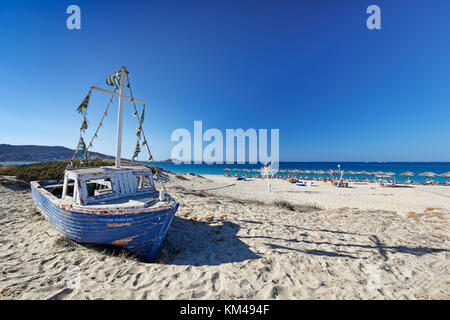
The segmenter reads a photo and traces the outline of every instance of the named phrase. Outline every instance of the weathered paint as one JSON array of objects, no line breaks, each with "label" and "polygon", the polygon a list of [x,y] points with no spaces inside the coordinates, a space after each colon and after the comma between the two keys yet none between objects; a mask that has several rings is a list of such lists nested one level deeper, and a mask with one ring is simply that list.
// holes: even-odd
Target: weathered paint
[{"label": "weathered paint", "polygon": [[64,200],[57,198],[45,189],[37,182],[31,182],[32,193],[36,206],[57,230],[61,234],[77,242],[84,243],[114,244],[123,247],[136,254],[140,255],[145,254],[149,262],[153,260],[171,223],[178,208],[178,203],[172,200],[164,206],[148,208],[143,207],[129,208],[117,208],[106,210],[104,208],[88,209],[73,205]]},{"label": "weathered paint", "polygon": [[[90,168],[74,169],[69,169],[65,171],[62,199],[74,205],[79,205],[83,206],[87,205],[120,198],[125,196],[143,194],[150,192],[155,191],[155,188],[152,171],[145,167],[133,166],[119,168],[109,167]],[[97,195],[89,198],[87,189],[86,182],[96,180],[109,179],[112,191],[111,193]],[[138,187],[137,177],[144,176],[149,179],[150,186],[142,189]],[[67,195],[67,185],[69,180],[74,180],[74,188],[73,197]]]}]

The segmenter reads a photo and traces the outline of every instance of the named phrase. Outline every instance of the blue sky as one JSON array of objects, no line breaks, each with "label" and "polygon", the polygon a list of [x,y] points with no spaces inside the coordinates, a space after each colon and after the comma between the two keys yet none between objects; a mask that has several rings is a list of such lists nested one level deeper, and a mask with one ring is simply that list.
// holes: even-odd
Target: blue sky
[{"label": "blue sky", "polygon": [[[128,68],[135,97],[148,101],[145,128],[155,159],[168,158],[175,142],[170,141],[170,134],[177,128],[193,129],[193,120],[202,120],[205,128],[280,129],[280,161],[450,161],[450,1],[357,0],[353,1],[253,1],[230,1],[2,1],[0,5],[0,58],[3,74],[0,80],[0,143],[58,145],[75,148],[82,118],[75,111],[91,85],[111,89],[105,85],[105,77],[125,64]],[[92,150],[114,155],[116,111],[112,110]],[[130,157],[134,149],[136,124],[130,104],[125,104],[123,156]],[[88,141],[107,104],[108,96],[95,92],[90,103]],[[81,30],[67,30],[66,25],[66,7],[76,3],[81,9]],[[366,7],[375,3],[381,7],[381,30],[366,29]]]}]

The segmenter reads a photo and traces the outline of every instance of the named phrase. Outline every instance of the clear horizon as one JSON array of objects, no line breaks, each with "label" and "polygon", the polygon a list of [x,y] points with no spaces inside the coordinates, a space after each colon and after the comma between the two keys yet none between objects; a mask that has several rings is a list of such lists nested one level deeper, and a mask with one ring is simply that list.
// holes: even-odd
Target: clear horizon
[{"label": "clear horizon", "polygon": [[[178,128],[193,130],[194,120],[202,120],[205,128],[230,129],[280,129],[280,162],[450,162],[450,103],[450,37],[449,2],[434,0],[432,4],[419,1],[348,1],[344,2],[322,1],[212,2],[203,1],[160,3],[155,1],[126,3],[115,1],[80,1],[76,3],[81,9],[81,30],[68,30],[66,25],[68,1],[44,1],[3,2],[0,6],[1,33],[3,45],[0,55],[5,76],[0,80],[1,112],[0,143],[19,145],[54,145],[74,149],[78,141],[82,117],[75,111],[92,85],[111,90],[105,83],[106,77],[123,65],[128,67],[134,97],[148,101],[144,126],[154,158],[163,160],[171,158],[171,148],[177,143],[170,141],[171,133]],[[117,99],[91,151],[114,156],[117,112]],[[125,103],[122,158],[131,158],[136,142],[136,121],[132,116],[132,105]],[[94,91],[88,111],[87,141],[91,137],[108,101],[108,95]],[[369,30],[366,26],[366,7],[377,3],[381,9],[381,30]],[[119,15],[123,24],[111,28],[111,21],[116,21]],[[147,151],[141,147],[140,162],[147,159]]]}]

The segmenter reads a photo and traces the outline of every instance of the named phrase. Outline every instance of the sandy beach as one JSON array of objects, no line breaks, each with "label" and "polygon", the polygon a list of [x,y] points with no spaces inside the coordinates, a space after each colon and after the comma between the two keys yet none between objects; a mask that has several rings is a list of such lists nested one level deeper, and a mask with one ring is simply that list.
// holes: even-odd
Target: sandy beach
[{"label": "sandy beach", "polygon": [[449,223],[450,201],[450,186],[417,186],[398,188],[381,188],[374,184],[350,184],[350,188],[336,188],[318,181],[311,187],[300,187],[281,180],[272,180],[270,193],[264,180],[252,178],[247,181],[237,181],[233,178],[216,175],[170,174],[166,177],[169,192],[180,202],[180,207],[165,239],[157,261],[149,263],[135,259],[122,250],[97,245],[77,244],[60,236],[35,208],[29,188],[7,182],[0,186],[0,299],[450,299]]}]

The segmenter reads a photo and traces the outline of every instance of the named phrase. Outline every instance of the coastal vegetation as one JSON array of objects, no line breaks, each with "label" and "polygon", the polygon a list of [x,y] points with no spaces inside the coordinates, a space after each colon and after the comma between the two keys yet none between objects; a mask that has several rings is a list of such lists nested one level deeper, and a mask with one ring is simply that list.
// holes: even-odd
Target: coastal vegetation
[{"label": "coastal vegetation", "polygon": [[[44,162],[22,165],[11,165],[0,168],[0,175],[10,176],[14,176],[19,179],[28,182],[36,180],[59,180],[63,177],[65,169],[69,166],[70,160],[63,160],[61,161],[54,161]],[[81,160],[72,160],[73,167],[82,167],[105,166],[109,166],[114,164],[114,160],[105,160],[97,158],[92,159],[81,163]]]},{"label": "coastal vegetation", "polygon": [[[16,178],[27,182],[39,180],[60,180],[64,174],[64,170],[70,165],[70,160],[63,160],[61,161],[52,161],[21,165],[8,165],[0,166],[0,176],[15,176]],[[114,165],[114,160],[108,160],[97,158],[92,158],[87,161],[85,160],[72,160],[72,165],[74,168],[87,167],[110,166]],[[150,167],[155,175],[156,170],[164,171],[158,167],[154,167],[146,165],[143,166]],[[122,165],[130,165],[132,162],[122,160]]]}]

